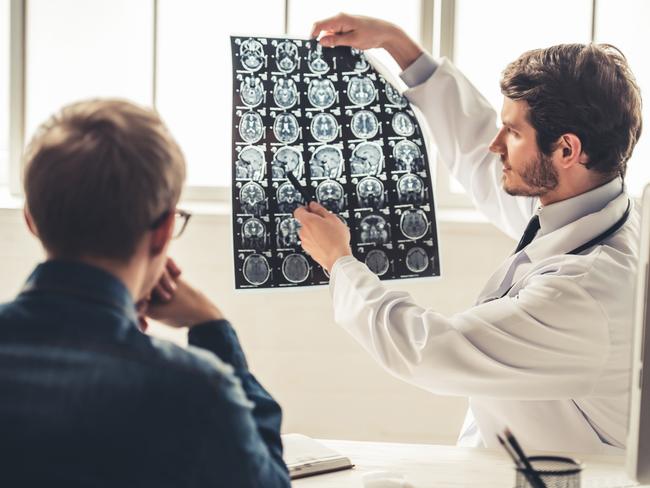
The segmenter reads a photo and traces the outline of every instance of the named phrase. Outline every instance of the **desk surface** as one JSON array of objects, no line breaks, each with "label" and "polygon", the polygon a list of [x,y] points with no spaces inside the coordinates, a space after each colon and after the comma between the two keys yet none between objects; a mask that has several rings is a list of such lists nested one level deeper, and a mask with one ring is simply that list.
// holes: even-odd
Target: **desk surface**
[{"label": "desk surface", "polygon": [[[325,445],[349,457],[356,466],[355,469],[315,476],[294,481],[293,486],[297,488],[363,488],[362,474],[374,471],[390,471],[404,474],[416,488],[453,488],[473,486],[484,488],[508,488],[514,486],[514,469],[511,461],[504,452],[496,450],[447,446],[327,440],[319,440]],[[574,456],[584,464],[585,468],[582,474],[582,484],[584,488],[598,487],[607,488],[637,486],[625,476],[624,457],[608,456]]]}]

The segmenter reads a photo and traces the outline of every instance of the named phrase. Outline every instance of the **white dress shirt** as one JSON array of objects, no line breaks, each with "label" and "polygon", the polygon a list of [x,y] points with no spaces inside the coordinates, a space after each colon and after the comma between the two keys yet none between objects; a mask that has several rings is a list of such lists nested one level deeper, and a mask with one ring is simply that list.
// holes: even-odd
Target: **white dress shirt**
[{"label": "white dress shirt", "polygon": [[[634,292],[640,215],[634,207],[622,228],[602,242],[577,255],[567,254],[619,222],[631,203],[619,178],[577,197],[540,208],[538,198],[508,196],[501,188],[502,164],[487,148],[497,131],[495,110],[446,58],[436,63],[425,56],[411,66],[429,73],[427,78],[404,94],[421,112],[441,159],[467,191],[480,211],[505,233],[517,239],[535,211],[539,214],[541,227],[533,241],[525,249],[507,258],[488,281],[475,306],[448,317],[416,304],[407,293],[388,290],[367,267],[352,257],[340,258],[332,268],[330,287],[336,320],[390,373],[437,394],[469,396],[470,408],[458,442],[464,445],[497,446],[496,434],[508,426],[527,449],[600,453],[619,451],[624,445],[626,433]],[[408,69],[401,77],[411,86],[419,76]]]}]

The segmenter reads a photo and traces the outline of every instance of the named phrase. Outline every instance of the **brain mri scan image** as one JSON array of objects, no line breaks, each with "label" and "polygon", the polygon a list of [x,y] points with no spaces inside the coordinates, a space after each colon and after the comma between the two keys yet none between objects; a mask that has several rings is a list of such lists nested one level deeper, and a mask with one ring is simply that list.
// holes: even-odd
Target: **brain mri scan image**
[{"label": "brain mri scan image", "polygon": [[278,223],[276,231],[278,248],[289,248],[299,246],[299,237],[298,233],[300,228],[299,222],[293,217],[287,217]]},{"label": "brain mri scan image", "polygon": [[330,179],[319,184],[316,190],[316,197],[319,203],[332,212],[337,213],[341,212],[344,208],[344,188],[337,182]]},{"label": "brain mri scan image", "polygon": [[295,116],[290,113],[282,113],[277,115],[274,122],[273,131],[276,138],[280,143],[289,144],[297,140],[299,133],[299,125]]},{"label": "brain mri scan image", "polygon": [[377,175],[382,171],[384,158],[382,149],[377,143],[369,142],[362,142],[356,146],[352,152],[350,161],[351,175]]},{"label": "brain mri scan image", "polygon": [[276,61],[278,69],[286,73],[292,72],[298,66],[298,48],[296,44],[287,40],[278,44],[276,48]]},{"label": "brain mri scan image", "polygon": [[261,139],[263,135],[264,126],[260,115],[255,112],[249,111],[242,116],[239,125],[239,132],[242,139],[249,144],[255,143]]},{"label": "brain mri scan image", "polygon": [[284,109],[288,109],[294,106],[298,99],[298,91],[294,80],[287,78],[279,78],[275,83],[273,91],[273,96],[275,104],[279,107]]},{"label": "brain mri scan image", "polygon": [[366,257],[365,262],[366,266],[374,273],[379,276],[383,275],[389,270],[390,262],[385,252],[381,250],[375,249],[370,251]]},{"label": "brain mri scan image", "polygon": [[336,92],[333,83],[327,79],[314,79],[309,83],[308,90],[308,99],[313,106],[319,108],[328,108],[336,101]]},{"label": "brain mri scan image", "polygon": [[385,206],[384,190],[384,186],[382,182],[376,178],[370,176],[362,179],[357,185],[357,194],[360,207],[372,208],[377,210]]},{"label": "brain mri scan image", "polygon": [[403,140],[398,142],[393,149],[393,156],[395,159],[397,169],[403,171],[416,172],[422,169],[421,151],[417,145],[411,141],[407,140]]},{"label": "brain mri scan image", "polygon": [[268,280],[270,273],[270,267],[266,258],[259,254],[253,254],[244,259],[243,270],[243,275],[248,282],[253,285],[262,285]]},{"label": "brain mri scan image", "polygon": [[386,83],[385,87],[386,95],[391,104],[395,105],[401,108],[407,107],[408,103],[406,98],[399,94],[396,88],[394,88],[390,83]]},{"label": "brain mri scan image", "polygon": [[360,72],[364,72],[368,70],[370,66],[363,52],[359,49],[351,48],[351,54],[357,58],[354,68],[355,70]]},{"label": "brain mri scan image", "polygon": [[401,176],[397,183],[398,201],[403,204],[422,204],[424,200],[424,183],[417,175],[411,174]]},{"label": "brain mri scan image", "polygon": [[292,213],[297,208],[299,204],[304,203],[300,193],[290,182],[285,182],[278,187],[276,198],[278,203],[278,207],[281,213]]},{"label": "brain mri scan image", "polygon": [[340,149],[334,146],[325,145],[317,148],[312,155],[309,165],[311,178],[322,178],[335,179],[341,176],[343,168],[343,157]]},{"label": "brain mri scan image", "polygon": [[271,171],[272,173],[272,179],[287,179],[286,175],[288,171],[291,171],[297,179],[302,178],[303,163],[301,153],[297,150],[291,147],[282,147],[276,151],[273,158]]},{"label": "brain mri scan image", "polygon": [[254,249],[260,251],[266,247],[266,228],[263,222],[256,218],[247,219],[242,226],[242,245],[244,249]]},{"label": "brain mri scan image", "polygon": [[291,254],[286,256],[282,264],[282,273],[288,281],[295,283],[300,283],[306,280],[309,274],[310,268],[308,261],[303,255],[297,254]]},{"label": "brain mri scan image", "polygon": [[419,273],[425,271],[429,264],[429,257],[425,250],[419,247],[415,247],[410,249],[407,253],[406,258],[406,265],[409,270],[415,273]]},{"label": "brain mri scan image", "polygon": [[[313,39],[247,36],[231,36],[232,78],[232,225],[233,262],[235,269],[235,288],[282,289],[326,284],[330,275],[300,247],[300,225],[292,213],[309,198],[318,202],[350,228],[352,254],[383,280],[439,276],[440,271],[433,185],[422,127],[409,100],[377,69],[363,51],[345,46],[329,49]],[[291,173],[299,180],[294,185],[288,177]]]},{"label": "brain mri scan image", "polygon": [[241,180],[249,180],[260,181],[264,176],[266,163],[263,151],[258,148],[249,146],[241,150],[235,165],[236,179]]},{"label": "brain mri scan image", "polygon": [[323,74],[327,72],[330,68],[328,63],[324,59],[322,50],[322,46],[317,42],[314,49],[310,51],[308,57],[309,67],[312,73],[319,74]]},{"label": "brain mri scan image", "polygon": [[393,129],[395,133],[401,136],[406,137],[412,136],[415,132],[415,127],[410,117],[406,113],[402,112],[398,112],[393,115],[391,123]]},{"label": "brain mri scan image", "polygon": [[421,238],[427,233],[428,227],[428,220],[425,213],[420,209],[410,209],[402,213],[400,220],[400,228],[405,237],[414,240]]},{"label": "brain mri scan image", "polygon": [[317,141],[324,142],[330,142],[337,138],[338,132],[338,124],[335,117],[331,114],[327,113],[318,113],[313,117],[310,127],[312,135]]},{"label": "brain mri scan image", "polygon": [[245,214],[259,215],[265,212],[266,206],[266,199],[264,189],[258,184],[254,182],[248,182],[241,187],[240,194],[240,205]]},{"label": "brain mri scan image", "polygon": [[250,76],[252,77],[247,77],[240,83],[240,96],[244,104],[250,107],[256,107],[264,100],[264,88],[261,79],[256,77]]},{"label": "brain mri scan image", "polygon": [[368,215],[362,219],[359,225],[360,231],[359,239],[362,244],[375,244],[380,245],[388,243],[389,239],[388,224],[385,218],[379,215]]},{"label": "brain mri scan image", "polygon": [[351,122],[351,128],[354,135],[358,138],[366,139],[374,137],[377,133],[379,128],[379,123],[376,116],[373,112],[366,110],[361,110],[353,115]]},{"label": "brain mri scan image", "polygon": [[252,71],[258,71],[264,64],[264,52],[262,44],[258,41],[253,39],[247,39],[241,43],[239,53],[240,51],[240,56],[241,62],[245,69]]},{"label": "brain mri scan image", "polygon": [[348,83],[347,92],[348,97],[353,104],[363,106],[370,104],[375,100],[376,94],[376,90],[372,81],[372,80],[367,77],[352,77]]}]

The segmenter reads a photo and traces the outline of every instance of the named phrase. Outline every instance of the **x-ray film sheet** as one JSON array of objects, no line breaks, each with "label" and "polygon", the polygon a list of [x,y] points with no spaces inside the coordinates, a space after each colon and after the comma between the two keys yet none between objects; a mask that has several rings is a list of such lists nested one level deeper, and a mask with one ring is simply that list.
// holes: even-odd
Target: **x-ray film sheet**
[{"label": "x-ray film sheet", "polygon": [[409,103],[389,82],[372,67],[362,52],[345,47],[323,48],[313,40],[248,37],[231,37],[233,76],[233,176],[232,189],[235,284],[237,289],[294,287],[326,284],[329,280],[327,273],[301,249],[298,235],[299,225],[291,213],[304,201],[287,177],[289,170],[295,175],[311,197],[339,216],[350,228],[352,253],[382,279],[397,279],[440,276],[436,221],[429,161],[421,129]]}]

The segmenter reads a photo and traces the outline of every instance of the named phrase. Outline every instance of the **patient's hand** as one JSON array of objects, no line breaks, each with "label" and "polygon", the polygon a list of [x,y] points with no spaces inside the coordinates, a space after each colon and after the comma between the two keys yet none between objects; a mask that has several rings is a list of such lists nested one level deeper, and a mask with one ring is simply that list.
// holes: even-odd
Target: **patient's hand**
[{"label": "patient's hand", "polygon": [[148,303],[147,312],[147,316],[153,319],[173,327],[191,327],[198,324],[214,320],[224,319],[222,312],[201,292],[190,285],[178,276],[174,281],[174,288],[169,299],[165,301],[161,301],[153,299]]},{"label": "patient's hand", "polygon": [[168,256],[166,265],[160,278],[157,284],[152,291],[151,296],[155,301],[163,301],[161,302],[170,301],[176,289],[176,281],[181,274],[181,270],[172,258]]},{"label": "patient's hand", "polygon": [[181,270],[172,258],[168,258],[166,265],[161,277],[149,296],[136,304],[140,329],[145,332],[148,325],[146,319],[148,317],[174,327],[188,327],[212,320],[223,319],[221,311],[202,293],[180,278]]},{"label": "patient's hand", "polygon": [[326,270],[330,271],[338,258],[352,254],[350,246],[350,230],[338,217],[316,202],[311,202],[308,207],[300,207],[294,211],[294,216],[301,224],[299,235],[303,249]]}]

